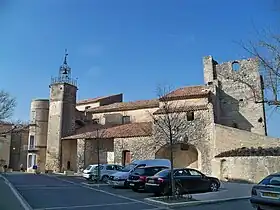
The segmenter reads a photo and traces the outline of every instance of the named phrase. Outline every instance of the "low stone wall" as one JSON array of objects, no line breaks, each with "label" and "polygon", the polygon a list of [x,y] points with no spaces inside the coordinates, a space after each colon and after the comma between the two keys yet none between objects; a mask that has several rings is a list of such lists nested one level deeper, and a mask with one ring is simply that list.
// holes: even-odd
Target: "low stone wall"
[{"label": "low stone wall", "polygon": [[280,172],[280,156],[245,156],[241,157],[229,157],[215,158],[215,163],[219,163],[220,167],[214,167],[217,169],[220,168],[219,173],[215,173],[219,178],[223,180],[236,181],[242,182],[257,183],[271,173]]},{"label": "low stone wall", "polygon": [[274,147],[280,147],[280,139],[262,135],[238,129],[225,126],[219,124],[215,124],[215,152],[214,156],[226,151],[239,148],[246,147],[250,148],[251,147],[256,147],[254,148],[261,147],[265,148]]}]

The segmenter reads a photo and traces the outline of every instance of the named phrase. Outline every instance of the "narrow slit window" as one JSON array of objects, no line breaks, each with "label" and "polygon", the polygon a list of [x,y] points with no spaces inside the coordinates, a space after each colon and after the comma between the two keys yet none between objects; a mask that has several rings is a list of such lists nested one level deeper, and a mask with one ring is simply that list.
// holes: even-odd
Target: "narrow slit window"
[{"label": "narrow slit window", "polygon": [[194,112],[188,112],[187,115],[187,121],[193,121],[194,119]]}]

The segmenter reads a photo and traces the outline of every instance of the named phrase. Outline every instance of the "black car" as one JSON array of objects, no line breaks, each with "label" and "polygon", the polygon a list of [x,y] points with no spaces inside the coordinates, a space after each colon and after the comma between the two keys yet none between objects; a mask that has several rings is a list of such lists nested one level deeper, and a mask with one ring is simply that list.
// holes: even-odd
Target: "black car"
[{"label": "black car", "polygon": [[143,166],[135,169],[129,176],[127,182],[130,187],[133,191],[137,191],[140,189],[145,189],[145,185],[147,177],[152,176],[161,171],[169,168],[166,166]]},{"label": "black car", "polygon": [[[220,183],[219,179],[213,177],[209,177],[205,175],[197,170],[188,168],[181,168],[179,169],[174,169],[175,189],[176,194],[183,194],[195,192],[217,191],[220,187]],[[156,174],[152,177],[148,177],[146,183],[145,189],[150,192],[158,196],[161,195],[170,195],[171,193],[170,169],[166,169]]]}]

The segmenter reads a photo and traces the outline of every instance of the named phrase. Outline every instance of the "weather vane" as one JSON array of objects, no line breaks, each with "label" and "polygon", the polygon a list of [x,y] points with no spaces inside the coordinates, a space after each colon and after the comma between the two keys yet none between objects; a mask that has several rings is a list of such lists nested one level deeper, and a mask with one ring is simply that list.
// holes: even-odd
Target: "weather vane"
[{"label": "weather vane", "polygon": [[64,60],[64,64],[67,65],[67,55],[68,57],[67,49],[65,49],[65,55]]}]

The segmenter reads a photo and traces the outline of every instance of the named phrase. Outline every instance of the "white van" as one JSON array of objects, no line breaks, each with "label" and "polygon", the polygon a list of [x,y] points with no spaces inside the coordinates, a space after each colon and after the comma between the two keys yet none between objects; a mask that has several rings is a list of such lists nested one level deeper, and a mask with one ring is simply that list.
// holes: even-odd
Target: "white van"
[{"label": "white van", "polygon": [[127,186],[127,182],[126,182],[128,178],[130,173],[131,173],[137,168],[143,166],[166,166],[170,168],[171,167],[171,163],[170,160],[166,159],[149,159],[147,160],[136,160],[131,163],[118,172],[113,174],[109,177],[109,181],[108,183],[113,186],[123,186],[121,187]]},{"label": "white van", "polygon": [[91,175],[92,176],[94,171],[97,166],[98,168],[98,164],[91,164],[93,165],[88,165],[86,169],[83,170],[83,177],[88,180],[91,179]]}]

